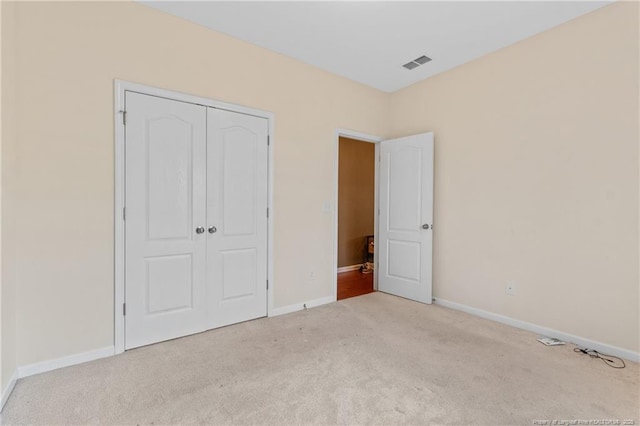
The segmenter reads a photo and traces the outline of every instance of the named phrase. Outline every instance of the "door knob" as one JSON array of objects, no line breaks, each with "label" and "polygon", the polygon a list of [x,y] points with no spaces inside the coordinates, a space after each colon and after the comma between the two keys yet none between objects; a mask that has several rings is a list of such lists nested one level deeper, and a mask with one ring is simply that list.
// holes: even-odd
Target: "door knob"
[{"label": "door knob", "polygon": [[204,227],[200,226],[196,228],[196,232],[197,234],[201,234],[205,232],[205,231]]},{"label": "door knob", "polygon": [[211,226],[208,228],[208,232],[211,234],[215,233],[216,231],[217,233],[217,228],[215,226]]},{"label": "door knob", "polygon": [[423,224],[422,227],[423,229],[428,230],[429,228],[429,224]]}]

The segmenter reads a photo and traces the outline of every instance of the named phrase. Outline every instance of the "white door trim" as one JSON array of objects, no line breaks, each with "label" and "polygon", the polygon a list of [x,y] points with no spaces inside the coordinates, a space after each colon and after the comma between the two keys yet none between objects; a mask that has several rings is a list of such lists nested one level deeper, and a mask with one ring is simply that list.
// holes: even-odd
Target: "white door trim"
[{"label": "white door trim", "polygon": [[[374,241],[378,233],[378,212],[379,172],[379,143],[384,139],[380,137],[344,129],[336,129],[335,133],[334,156],[334,171],[333,194],[334,201],[333,234],[334,239],[333,256],[332,281],[333,301],[337,301],[337,282],[338,260],[338,196],[339,154],[339,141],[340,137],[345,137],[365,142],[375,143],[375,171],[374,186],[375,190],[374,199]],[[374,290],[377,290],[378,256],[378,250],[374,250]]]},{"label": "white door trim", "polygon": [[125,204],[125,128],[123,120],[123,112],[125,108],[125,91],[135,92],[234,112],[265,118],[269,121],[268,174],[268,204],[269,214],[268,221],[267,274],[269,285],[267,292],[267,315],[272,316],[273,309],[274,269],[273,264],[274,236],[273,175],[274,121],[275,117],[273,113],[239,105],[222,102],[206,98],[116,79],[114,83],[114,124],[115,144],[114,157],[115,163],[114,186],[114,337],[115,355],[124,352],[125,334],[125,326],[123,312],[123,306],[125,299],[125,277],[124,273],[125,257],[125,230],[123,216],[123,211]]}]

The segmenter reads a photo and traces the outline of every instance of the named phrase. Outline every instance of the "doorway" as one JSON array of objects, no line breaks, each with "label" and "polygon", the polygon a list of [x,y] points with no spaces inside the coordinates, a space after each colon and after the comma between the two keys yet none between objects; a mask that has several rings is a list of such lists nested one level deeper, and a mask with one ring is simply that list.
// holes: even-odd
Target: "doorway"
[{"label": "doorway", "polygon": [[337,301],[374,292],[375,253],[376,173],[376,143],[339,135],[338,142],[338,202]]},{"label": "doorway", "polygon": [[[385,140],[381,138],[347,130],[336,130],[336,150],[334,192],[336,210],[334,218],[335,254],[335,273],[334,295],[337,300],[373,291],[380,291],[428,304],[432,302],[433,203],[434,133],[430,132]],[[372,288],[361,282],[354,285],[360,290],[345,292],[363,277],[355,273],[362,265],[348,265],[341,257],[340,231],[341,219],[348,207],[341,204],[340,177],[353,170],[341,163],[341,140],[350,139],[362,143],[368,143],[374,146],[374,191],[373,272]],[[360,239],[359,246],[368,251],[368,241]],[[351,275],[339,275],[344,272],[351,272]]]}]

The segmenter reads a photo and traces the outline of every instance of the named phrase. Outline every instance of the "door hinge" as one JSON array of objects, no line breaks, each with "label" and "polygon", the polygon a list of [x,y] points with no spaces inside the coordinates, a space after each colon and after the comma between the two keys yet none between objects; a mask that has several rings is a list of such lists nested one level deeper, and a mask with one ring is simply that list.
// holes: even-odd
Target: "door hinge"
[{"label": "door hinge", "polygon": [[267,291],[269,288],[269,282],[270,281],[266,280],[266,285]]},{"label": "door hinge", "polygon": [[122,113],[123,125],[126,125],[126,120],[127,112],[123,110]]},{"label": "door hinge", "polygon": [[266,209],[266,215],[268,219],[269,217],[269,208]]},{"label": "door hinge", "polygon": [[123,220],[126,220],[126,209],[124,206],[122,210]]},{"label": "door hinge", "polygon": [[269,147],[270,143],[270,135],[268,135],[267,138],[267,144]]},{"label": "door hinge", "polygon": [[126,303],[123,303],[123,316],[126,316]]}]

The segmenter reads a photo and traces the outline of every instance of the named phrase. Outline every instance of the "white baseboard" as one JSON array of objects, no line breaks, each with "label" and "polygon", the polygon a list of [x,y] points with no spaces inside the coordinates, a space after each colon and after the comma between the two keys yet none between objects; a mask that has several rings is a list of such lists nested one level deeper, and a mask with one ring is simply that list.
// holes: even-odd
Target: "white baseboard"
[{"label": "white baseboard", "polygon": [[18,378],[18,372],[19,371],[15,370],[6,386],[2,391],[0,402],[0,412],[1,412],[5,405],[15,386]]},{"label": "white baseboard", "polygon": [[362,264],[356,264],[358,265],[354,265],[342,267],[337,268],[337,273],[340,273],[347,272],[360,269],[362,266]]},{"label": "white baseboard", "polygon": [[334,302],[336,301],[335,297],[329,296],[327,297],[321,298],[305,302],[295,304],[283,307],[273,309],[269,315],[270,317],[282,315],[302,310],[306,308],[311,308]]},{"label": "white baseboard", "polygon": [[579,346],[594,349],[600,352],[612,355],[636,362],[640,362],[640,353],[585,338],[520,320],[461,304],[441,299],[435,298],[434,300],[435,304],[448,308],[464,312],[490,320],[546,336],[557,338],[563,341],[575,344]]},{"label": "white baseboard", "polygon": [[22,378],[41,373],[94,360],[115,355],[115,350],[114,346],[109,346],[98,349],[82,353],[67,356],[55,359],[18,367],[18,378]]}]

